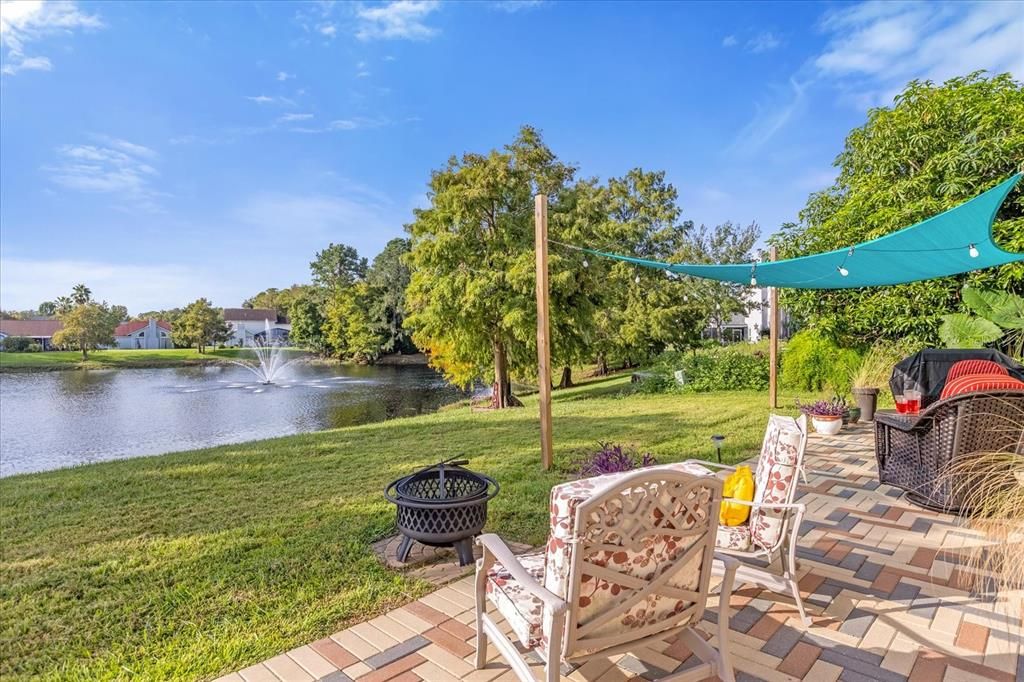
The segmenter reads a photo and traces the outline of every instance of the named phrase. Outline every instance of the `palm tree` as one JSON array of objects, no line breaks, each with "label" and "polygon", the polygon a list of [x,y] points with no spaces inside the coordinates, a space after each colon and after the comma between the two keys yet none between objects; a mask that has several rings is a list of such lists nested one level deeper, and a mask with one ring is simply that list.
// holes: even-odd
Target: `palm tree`
[{"label": "palm tree", "polygon": [[58,296],[54,302],[56,315],[62,315],[68,313],[74,307],[74,303],[69,296]]},{"label": "palm tree", "polygon": [[75,305],[82,305],[89,302],[91,299],[91,290],[85,284],[78,284],[73,287],[71,298]]}]

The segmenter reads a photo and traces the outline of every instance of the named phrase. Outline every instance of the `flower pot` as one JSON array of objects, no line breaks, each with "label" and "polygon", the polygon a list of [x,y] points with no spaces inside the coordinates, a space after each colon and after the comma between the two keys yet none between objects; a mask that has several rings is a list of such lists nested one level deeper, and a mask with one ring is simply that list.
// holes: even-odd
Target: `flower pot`
[{"label": "flower pot", "polygon": [[878,388],[854,387],[852,392],[861,411],[861,417],[866,421],[872,421],[873,419],[877,404]]},{"label": "flower pot", "polygon": [[811,415],[811,420],[816,432],[825,435],[835,435],[839,433],[842,427],[842,415],[829,416],[817,415]]},{"label": "flower pot", "polygon": [[858,423],[861,417],[861,407],[851,407],[847,410],[847,414],[844,417],[844,423],[854,424]]}]

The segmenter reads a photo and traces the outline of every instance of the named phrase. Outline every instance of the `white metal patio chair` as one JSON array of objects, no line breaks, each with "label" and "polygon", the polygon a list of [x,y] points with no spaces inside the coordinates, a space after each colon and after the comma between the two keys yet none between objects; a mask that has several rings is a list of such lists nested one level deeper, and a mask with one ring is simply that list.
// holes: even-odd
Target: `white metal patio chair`
[{"label": "white metal patio chair", "polygon": [[[805,505],[793,502],[797,488],[797,474],[802,471],[807,438],[807,417],[803,414],[799,419],[771,414],[754,476],[755,488],[753,501],[728,500],[751,507],[750,517],[745,524],[738,526],[720,526],[717,533],[716,549],[742,560],[765,560],[767,567],[745,563],[738,569],[736,578],[739,583],[752,583],[774,592],[792,594],[803,625],[810,625],[798,587],[796,552],[800,526],[806,510]],[[687,464],[711,473],[711,467],[721,472],[733,472],[736,467],[700,460],[687,460]],[[780,570],[772,570],[778,559]]]},{"label": "white metal patio chair", "polygon": [[714,673],[727,682],[735,680],[728,652],[728,606],[738,562],[730,557],[717,558],[723,577],[719,607],[717,651],[692,628],[701,620],[708,599],[722,482],[712,476],[686,473],[696,468],[680,463],[574,481],[554,487],[551,493],[551,526],[545,550],[516,558],[497,535],[482,535],[476,540],[484,549],[476,574],[477,669],[484,668],[490,640],[522,681],[533,682],[534,676],[512,641],[505,636],[486,610],[490,602],[511,626],[513,636],[528,650],[536,650],[545,662],[545,681],[558,681],[562,660],[573,665],[597,656],[607,656],[677,635],[703,663],[695,668],[664,679],[697,681]]}]

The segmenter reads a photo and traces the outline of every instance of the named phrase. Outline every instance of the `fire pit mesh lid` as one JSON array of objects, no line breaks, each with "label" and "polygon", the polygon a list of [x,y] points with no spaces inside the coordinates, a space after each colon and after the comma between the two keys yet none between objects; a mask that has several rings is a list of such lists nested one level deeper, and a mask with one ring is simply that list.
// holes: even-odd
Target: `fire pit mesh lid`
[{"label": "fire pit mesh lid", "polygon": [[428,502],[456,501],[485,496],[488,489],[488,480],[481,476],[458,466],[448,465],[442,463],[410,476],[398,483],[395,490],[402,498]]}]

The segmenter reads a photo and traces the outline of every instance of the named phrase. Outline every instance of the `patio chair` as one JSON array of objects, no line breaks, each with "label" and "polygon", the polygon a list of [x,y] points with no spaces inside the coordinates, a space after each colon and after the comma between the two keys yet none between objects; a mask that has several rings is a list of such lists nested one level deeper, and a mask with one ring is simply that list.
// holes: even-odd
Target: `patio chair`
[{"label": "patio chair", "polygon": [[[740,583],[752,583],[774,592],[792,594],[803,625],[810,625],[798,587],[796,552],[799,529],[806,510],[805,505],[793,502],[797,488],[796,474],[803,471],[803,461],[807,438],[807,417],[803,414],[799,419],[771,414],[755,471],[755,488],[753,501],[729,500],[733,504],[741,504],[751,508],[749,519],[745,524],[736,526],[718,526],[716,548],[745,562],[737,571],[736,580]],[[688,460],[688,464],[715,469],[722,473],[735,471],[735,467],[703,460]],[[755,562],[761,561],[766,562],[764,567]],[[774,569],[777,560],[780,568]]]},{"label": "patio chair", "polygon": [[718,610],[717,651],[693,629],[702,617],[709,597],[715,534],[721,498],[721,480],[688,472],[692,469],[679,463],[572,481],[551,489],[551,525],[545,550],[516,558],[497,535],[485,534],[476,539],[484,551],[476,573],[477,670],[485,666],[488,644],[491,640],[522,682],[534,681],[533,673],[515,646],[485,610],[490,602],[511,626],[512,634],[526,650],[535,650],[545,662],[545,681],[558,681],[562,662],[574,664],[678,636],[703,663],[664,680],[699,680],[714,674],[727,681],[735,680],[728,653],[728,607],[737,561],[725,556],[715,560],[724,576]]}]

